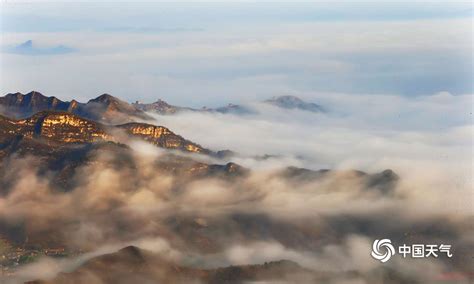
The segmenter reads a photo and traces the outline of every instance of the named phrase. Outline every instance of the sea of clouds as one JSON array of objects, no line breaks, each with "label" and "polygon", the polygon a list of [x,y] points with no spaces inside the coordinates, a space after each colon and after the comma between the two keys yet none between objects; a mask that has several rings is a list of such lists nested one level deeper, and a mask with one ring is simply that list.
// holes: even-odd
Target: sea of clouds
[{"label": "sea of clouds", "polygon": [[[468,274],[471,260],[469,253],[474,245],[472,226],[472,133],[471,110],[472,96],[454,96],[447,93],[439,93],[428,97],[412,98],[388,96],[329,94],[301,94],[306,99],[319,103],[328,110],[324,113],[313,113],[296,110],[285,110],[259,103],[246,103],[257,112],[247,115],[189,112],[167,116],[155,115],[156,124],[164,125],[187,138],[213,150],[230,149],[237,155],[224,161],[195,156],[190,157],[210,162],[235,162],[252,170],[249,176],[230,180],[212,177],[182,182],[183,177],[157,170],[154,165],[166,152],[142,143],[130,142],[134,167],[117,167],[107,162],[111,160],[110,153],[98,154],[96,163],[88,164],[76,172],[77,187],[67,193],[56,192],[48,177],[37,172],[38,161],[30,157],[10,161],[6,177],[17,177],[6,194],[0,198],[0,218],[3,228],[22,228],[31,241],[58,242],[73,250],[81,249],[87,253],[77,258],[62,260],[43,258],[20,269],[13,282],[42,278],[50,279],[60,272],[70,271],[92,257],[115,251],[121,247],[131,244],[150,250],[172,262],[187,266],[208,267],[255,263],[284,259],[292,260],[309,269],[330,273],[358,271],[351,281],[368,281],[365,276],[382,265],[369,256],[373,239],[390,238],[398,242],[448,243],[453,245],[454,258],[413,260],[396,257],[385,266],[406,277],[424,282],[431,281],[453,271]],[[373,174],[388,168],[397,173],[400,179],[393,192],[387,193],[367,189],[366,185],[352,170],[362,170]],[[277,173],[287,166],[303,167],[315,170],[327,168],[336,170],[323,178],[309,181],[296,181],[283,178]],[[205,239],[212,243],[204,245],[198,241]]]}]

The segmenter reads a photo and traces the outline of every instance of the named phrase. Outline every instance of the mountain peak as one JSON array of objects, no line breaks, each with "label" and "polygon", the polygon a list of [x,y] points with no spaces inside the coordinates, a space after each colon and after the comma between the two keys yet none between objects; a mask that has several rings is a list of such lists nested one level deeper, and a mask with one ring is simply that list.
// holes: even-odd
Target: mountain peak
[{"label": "mountain peak", "polygon": [[266,101],[269,102],[280,102],[295,103],[299,103],[304,101],[298,97],[291,95],[285,95],[283,96],[275,96],[268,100]]},{"label": "mountain peak", "polygon": [[64,111],[69,108],[69,103],[61,101],[55,97],[48,97],[44,95],[37,91],[31,91],[30,93],[24,94],[18,92],[16,93],[10,93],[3,97],[0,97],[0,104],[3,108],[3,113],[6,115],[18,118],[25,117],[32,115],[35,113],[45,110],[49,110]]},{"label": "mountain peak", "polygon": [[290,109],[296,109],[313,112],[324,112],[323,108],[319,105],[314,103],[308,102],[306,102],[298,97],[290,95],[286,95],[282,96],[276,96],[264,101],[264,102],[281,108]]},{"label": "mountain peak", "polygon": [[25,41],[25,42],[18,45],[17,47],[20,48],[32,48],[33,46],[33,42],[32,40],[29,40]]},{"label": "mountain peak", "polygon": [[117,102],[121,102],[121,100],[109,94],[105,93],[101,95],[94,99],[92,99],[88,102],[95,102],[106,103]]},{"label": "mountain peak", "polygon": [[64,111],[73,113],[82,117],[110,124],[119,124],[139,120],[147,120],[151,118],[146,114],[130,104],[115,97],[109,94],[103,94],[94,99],[89,100],[86,104],[75,101],[77,100],[67,101],[62,101],[55,97],[48,97],[36,91],[32,91],[26,94],[18,93],[10,93],[3,97],[0,97],[0,105],[2,114],[16,118],[26,118],[38,112],[47,110],[56,111]]},{"label": "mountain peak", "polygon": [[61,44],[47,47],[39,47],[34,44],[32,40],[28,40],[24,42],[14,46],[8,47],[6,49],[7,52],[16,54],[27,55],[56,55],[70,53],[76,51],[76,49]]},{"label": "mountain peak", "polygon": [[6,97],[13,97],[11,96],[20,97],[41,97],[48,98],[39,92],[34,90],[29,92],[25,94],[24,94],[20,92],[10,93],[7,94]]},{"label": "mountain peak", "polygon": [[183,108],[175,106],[169,104],[165,101],[161,99],[158,99],[158,100],[150,104],[144,104],[137,101],[137,102],[132,105],[135,107],[143,111],[152,111],[161,114],[173,114],[186,109],[188,108]]},{"label": "mountain peak", "polygon": [[41,93],[36,91],[32,91],[30,92],[23,96],[26,96],[24,97],[40,98],[48,98]]},{"label": "mountain peak", "polygon": [[158,99],[158,100],[152,103],[152,105],[166,107],[173,107],[165,101],[161,99]]},{"label": "mountain peak", "polygon": [[133,256],[133,257],[138,259],[142,259],[144,258],[143,251],[139,248],[135,246],[131,245],[121,249],[118,251],[120,254],[124,254],[129,256]]}]

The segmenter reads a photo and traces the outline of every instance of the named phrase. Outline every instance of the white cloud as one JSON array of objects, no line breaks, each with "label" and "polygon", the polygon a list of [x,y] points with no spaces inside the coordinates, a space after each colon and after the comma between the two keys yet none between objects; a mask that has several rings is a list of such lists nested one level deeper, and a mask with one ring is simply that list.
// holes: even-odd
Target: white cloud
[{"label": "white cloud", "polygon": [[96,32],[85,31],[42,33],[2,33],[2,45],[13,45],[30,39],[41,45],[51,45],[64,44],[80,51],[74,54],[33,58],[1,53],[2,93],[35,90],[66,99],[79,98],[85,100],[104,92],[111,93],[129,101],[137,99],[150,101],[161,97],[176,103],[206,104],[255,98],[293,90],[302,91],[323,91],[360,92],[374,89],[380,92],[397,93],[450,91],[456,93],[466,89],[469,72],[466,68],[471,48],[470,19],[451,19],[447,20],[437,20],[385,22],[311,22],[247,25],[243,24],[233,27],[231,34],[225,25],[208,28],[204,30],[154,33]]}]

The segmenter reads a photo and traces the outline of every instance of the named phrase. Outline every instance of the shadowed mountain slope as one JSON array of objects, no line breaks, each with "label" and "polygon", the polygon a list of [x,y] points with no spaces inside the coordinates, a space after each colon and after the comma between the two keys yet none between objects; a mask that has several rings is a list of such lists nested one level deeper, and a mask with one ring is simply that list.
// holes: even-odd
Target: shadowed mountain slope
[{"label": "shadowed mountain slope", "polygon": [[274,97],[263,102],[276,106],[277,107],[278,107],[286,109],[296,109],[305,111],[316,112],[322,112],[325,110],[319,105],[314,103],[306,102],[299,98],[295,96],[291,96],[287,95],[289,96],[284,96]]},{"label": "shadowed mountain slope", "polygon": [[10,117],[21,118],[26,118],[38,112],[50,110],[55,111],[60,111],[69,112],[90,119],[110,124],[116,124],[134,121],[151,119],[142,111],[127,103],[107,94],[102,95],[85,103],[80,103],[75,100],[68,102],[62,101],[55,97],[47,97],[36,91],[33,91],[27,94],[12,93],[0,98],[0,113]]},{"label": "shadowed mountain slope", "polygon": [[207,283],[246,283],[250,281],[269,281],[284,280],[288,281],[292,278],[297,277],[296,279],[304,277],[314,280],[319,277],[316,273],[301,267],[295,262],[284,260],[252,265],[232,266],[213,269],[204,269],[181,266],[161,258],[151,252],[132,246],[128,246],[114,253],[103,255],[89,260],[71,273],[63,273],[49,281],[34,281],[28,283],[45,284],[75,283],[79,284],[112,283]]},{"label": "shadowed mountain slope", "polygon": [[31,284],[60,284],[73,283],[77,284],[140,283],[158,283],[181,284],[197,283],[202,284],[221,284],[226,283],[230,284],[245,283],[299,283],[303,284],[316,283],[346,283],[350,279],[358,278],[363,283],[388,283],[392,284],[411,283],[420,283],[413,278],[397,274],[389,268],[380,267],[371,270],[365,276],[353,271],[340,272],[316,271],[304,268],[295,262],[287,260],[281,260],[266,262],[262,264],[239,265],[208,269],[184,266],[176,264],[153,253],[134,246],[128,246],[116,252],[99,256],[87,261],[71,273],[62,273],[50,280],[37,280],[26,283]]},{"label": "shadowed mountain slope", "polygon": [[[139,165],[134,164],[133,153],[127,144],[132,140],[141,140],[161,148],[180,151],[186,153],[198,153],[217,157],[218,153],[213,152],[174,133],[165,127],[139,123],[133,123],[115,126],[104,125],[66,112],[43,111],[25,119],[15,120],[0,116],[0,170],[0,183],[4,188],[8,187],[8,179],[2,176],[2,170],[8,170],[8,160],[20,157],[36,157],[41,161],[37,166],[38,173],[48,174],[52,179],[57,187],[67,190],[71,189],[74,184],[73,178],[78,167],[84,166],[97,162],[98,158],[106,152],[111,158],[105,162],[115,167],[126,167],[132,170]],[[225,174],[226,175],[238,175],[245,174],[246,170],[238,165],[231,163],[224,165],[212,165],[195,161],[191,159],[170,153],[162,155],[155,165],[155,169],[179,175],[183,178]]]},{"label": "shadowed mountain slope", "polygon": [[[232,114],[238,115],[255,114],[259,112],[250,106],[230,103],[224,106],[213,108],[203,107],[199,109],[195,108],[183,107],[171,105],[160,99],[157,101],[149,104],[137,102],[132,105],[138,109],[149,112],[153,112],[162,115],[171,115],[187,111],[196,112],[204,112],[213,113]],[[279,96],[263,101],[263,103],[273,105],[273,106],[285,109],[296,109],[304,111],[308,111],[317,113],[325,111],[320,105],[313,103],[304,101],[296,96]]]}]

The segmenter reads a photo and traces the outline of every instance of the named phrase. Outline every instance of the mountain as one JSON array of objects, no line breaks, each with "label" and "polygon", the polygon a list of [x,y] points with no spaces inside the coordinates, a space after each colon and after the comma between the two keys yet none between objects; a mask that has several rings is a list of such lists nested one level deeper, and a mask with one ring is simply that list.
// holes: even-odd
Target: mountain
[{"label": "mountain", "polygon": [[160,147],[171,149],[177,149],[189,152],[201,153],[206,154],[211,154],[211,151],[203,148],[201,146],[184,139],[184,138],[180,136],[175,134],[165,127],[142,123],[128,123],[115,127],[117,128],[125,130],[125,132],[134,137],[136,137],[151,143]]},{"label": "mountain", "polygon": [[[219,196],[220,191],[232,197],[231,204],[239,202],[240,196],[254,200],[267,197],[256,189],[254,181],[246,182],[249,170],[233,163],[222,165],[196,161],[188,156],[169,153],[150,158],[146,165],[126,143],[131,139],[139,139],[163,148],[214,155],[214,153],[175,134],[167,128],[144,123],[129,123],[113,126],[100,123],[66,112],[44,111],[24,119],[15,120],[0,116],[0,196],[12,196],[20,179],[26,180],[30,177],[24,174],[32,168],[37,179],[45,182],[53,193],[65,192],[79,202],[82,196],[89,196],[88,190],[82,190],[96,185],[88,178],[102,169],[116,173],[123,177],[117,182],[125,185],[116,188],[112,186],[114,193],[127,196],[140,192],[148,180],[164,180],[171,183],[170,190],[162,196],[173,200],[175,194],[191,199],[190,203],[199,202],[200,192]],[[113,223],[126,240],[135,239],[140,226],[148,223],[146,236],[169,236],[170,242],[188,252],[211,253],[215,255],[226,250],[233,242],[271,240],[291,249],[315,251],[343,237],[334,228],[333,224],[340,224],[348,233],[376,234],[358,223],[360,216],[328,217],[327,222],[310,223],[305,219],[290,222],[285,218],[281,220],[247,208],[216,217],[212,214],[200,216],[191,210],[176,210],[171,206],[171,215],[160,214],[160,218],[147,214],[131,214],[118,199],[109,202],[115,216],[102,212],[91,214],[80,213],[81,218],[94,219],[100,215],[107,220],[100,225]],[[285,280],[289,283],[326,283],[319,272],[308,271],[289,261],[279,261],[253,265],[245,265],[207,269],[200,267],[190,267],[168,261],[135,247],[128,247],[123,250],[89,260],[70,273],[61,274],[48,282],[39,281],[34,283],[191,283],[196,280],[206,283],[237,283]],[[70,232],[76,233],[78,219],[69,218],[51,221],[39,230],[32,229],[29,223],[11,224],[6,220],[0,220],[0,234],[7,232],[8,239],[19,244],[35,245],[40,244],[45,247],[67,247],[71,237]],[[312,180],[323,184],[334,183],[330,176],[338,175],[337,171],[314,171],[298,168],[288,168],[276,173],[276,180],[271,175],[262,182],[281,184],[280,177],[289,182],[289,191],[307,191]],[[347,175],[340,175],[333,187],[324,190],[346,190],[347,185],[366,185],[368,190],[379,190],[385,193],[384,188],[397,180],[395,174],[391,170],[373,175],[355,171]],[[209,180],[222,184],[217,191],[206,192],[205,186]],[[45,193],[40,187],[35,195],[42,199]],[[238,191],[233,195],[232,185],[239,185]],[[45,195],[45,202],[54,203],[54,198],[51,202]],[[366,283],[385,283],[375,281]],[[200,179],[206,183],[200,185]]]},{"label": "mountain", "polygon": [[47,97],[36,91],[33,91],[27,94],[15,93],[10,93],[3,97],[0,97],[0,105],[2,108],[4,116],[5,115],[13,117],[26,117],[40,111],[47,110],[67,111],[72,112],[77,110],[79,104],[75,101],[68,102],[64,102],[60,100],[55,97]]},{"label": "mountain", "polygon": [[388,283],[392,284],[409,283],[420,283],[412,276],[404,276],[388,267],[377,267],[370,270],[364,275],[352,270],[340,271],[317,271],[305,268],[293,261],[287,260],[279,260],[256,264],[227,266],[215,268],[206,268],[186,266],[175,263],[149,251],[133,246],[128,246],[116,252],[106,254],[90,259],[71,272],[61,273],[51,280],[38,280],[27,282],[27,284],[64,284],[68,283],[83,284],[101,284],[156,283],[187,284],[191,283],[210,284],[270,283],[299,283],[303,284],[316,283],[354,283],[353,278],[358,279],[357,283]]},{"label": "mountain", "polygon": [[162,115],[166,115],[175,114],[182,111],[197,111],[197,110],[190,108],[182,107],[171,105],[164,101],[160,99],[157,100],[157,101],[150,104],[145,104],[138,102],[138,101],[132,104],[135,107],[140,110],[148,112],[154,112]]},{"label": "mountain", "polygon": [[24,42],[15,46],[4,49],[7,53],[11,53],[23,55],[57,55],[70,53],[76,51],[76,49],[63,45],[59,45],[47,47],[38,47],[34,44],[32,40],[28,40]]},{"label": "mountain", "polygon": [[[47,173],[61,190],[68,190],[73,188],[74,183],[72,179],[78,167],[96,163],[101,155],[108,152],[114,158],[104,162],[116,167],[126,167],[133,172],[138,165],[134,165],[133,152],[127,145],[130,139],[136,139],[148,142],[158,147],[190,153],[199,153],[219,158],[221,154],[211,151],[176,134],[165,127],[141,123],[131,123],[115,126],[106,125],[65,112],[43,111],[25,119],[15,120],[0,116],[0,187],[7,188],[8,179],[2,176],[2,170],[8,170],[8,159],[13,158],[31,156],[38,158],[42,161],[37,167],[39,172]],[[224,175],[228,177],[245,175],[247,170],[233,163],[222,165],[207,164],[173,154],[164,154],[154,165],[156,171],[160,170],[174,174],[179,174],[182,179]]]},{"label": "mountain", "polygon": [[28,117],[38,112],[48,110],[69,112],[90,119],[110,124],[116,124],[140,120],[146,120],[151,119],[147,114],[131,105],[108,94],[104,94],[86,103],[80,103],[74,100],[67,102],[62,101],[55,97],[47,97],[36,91],[33,91],[27,94],[15,93],[10,93],[3,97],[0,97],[0,113],[9,117],[22,118]]},{"label": "mountain", "polygon": [[247,107],[240,105],[230,103],[230,104],[227,105],[222,107],[214,108],[206,108],[200,109],[203,111],[214,112],[226,114],[236,114],[238,115],[251,114],[255,113],[255,111]]},{"label": "mountain", "polygon": [[270,99],[264,101],[264,103],[270,104],[275,106],[278,107],[286,109],[297,109],[305,111],[316,112],[324,112],[324,110],[320,105],[313,103],[306,102],[299,98],[295,96],[291,96],[287,95],[289,96],[284,96],[274,97]]},{"label": "mountain", "polygon": [[104,94],[94,99],[90,100],[84,105],[79,108],[77,114],[84,116],[84,117],[100,121],[108,122],[113,124],[127,122],[137,120],[147,120],[151,118],[143,112],[132,105],[108,94]]},{"label": "mountain", "polygon": [[[346,179],[353,179],[358,184],[365,185],[366,190],[376,190],[384,194],[389,194],[394,192],[399,179],[398,175],[390,169],[387,169],[379,173],[371,174],[356,170],[346,171]],[[295,183],[296,185],[309,182],[317,181],[337,172],[338,171],[325,169],[315,171],[303,168],[292,167],[290,166],[277,173],[278,175],[291,182]]]},{"label": "mountain", "polygon": [[89,283],[93,284],[100,283],[184,283],[216,283],[244,283],[256,281],[279,281],[284,280],[289,281],[298,274],[298,278],[314,281],[320,277],[317,273],[304,268],[292,261],[284,260],[268,262],[263,264],[232,266],[210,269],[182,266],[160,257],[150,252],[134,246],[128,246],[116,252],[96,257],[87,261],[72,272],[61,274],[49,281],[33,281],[27,283],[46,284],[75,283],[81,284]]},{"label": "mountain", "polygon": [[26,52],[32,49],[33,48],[33,44],[32,40],[28,40],[24,42],[18,45],[17,45],[15,49],[19,52]]},{"label": "mountain", "polygon": [[[137,102],[132,105],[139,109],[148,112],[154,112],[163,115],[171,115],[186,111],[231,114],[239,115],[256,114],[257,110],[244,105],[230,103],[225,106],[213,108],[203,107],[199,109],[171,105],[160,99],[157,101],[150,104],[141,103]],[[295,109],[317,113],[326,111],[320,105],[313,103],[306,102],[295,96],[282,96],[278,97],[274,97],[263,102],[280,108],[289,109]]]},{"label": "mountain", "polygon": [[135,108],[148,112],[153,112],[157,113],[161,115],[171,115],[183,112],[208,112],[221,113],[228,114],[226,113],[237,114],[247,114],[254,113],[254,111],[246,107],[240,105],[232,104],[231,103],[225,106],[215,108],[211,108],[203,107],[201,109],[197,109],[188,107],[183,107],[171,105],[164,101],[160,99],[155,102],[148,104],[137,102],[132,104]]},{"label": "mountain", "polygon": [[6,117],[0,116],[0,141],[5,141],[18,136],[25,137],[31,139],[38,139],[45,143],[55,145],[59,144],[72,143],[117,142],[123,141],[124,137],[120,134],[125,133],[126,138],[134,138],[150,142],[159,147],[197,153],[210,154],[211,151],[200,146],[177,135],[165,127],[152,125],[143,123],[133,123],[114,126],[105,125],[67,112],[44,111],[36,114],[28,118],[20,120],[13,120]]},{"label": "mountain", "polygon": [[[45,163],[45,170],[57,171],[60,178],[73,175],[74,168],[90,161],[102,152],[111,152],[118,157],[116,161],[120,164],[124,161],[129,166],[133,168],[131,152],[127,145],[130,139],[138,139],[162,148],[190,153],[198,153],[218,158],[222,157],[225,153],[211,151],[174,133],[166,127],[142,123],[130,123],[114,126],[106,125],[66,112],[44,111],[25,119],[15,120],[0,116],[0,161],[4,160],[13,155],[18,156],[32,155],[41,158]],[[188,158],[172,155],[168,157],[162,157],[156,164],[156,168],[184,176],[188,176],[191,172],[193,177],[215,176],[222,174],[229,176],[243,176],[249,171],[232,162],[225,165],[215,165],[198,162]],[[353,177],[358,184],[366,184],[368,189],[375,188],[384,193],[390,193],[398,180],[398,176],[389,170],[376,174],[368,174],[358,171],[354,171]],[[315,171],[299,168],[290,167],[277,174],[287,180],[294,183],[309,182],[323,177],[334,172],[327,170]],[[71,171],[64,172],[62,166]],[[61,180],[60,184],[65,184]]]}]

